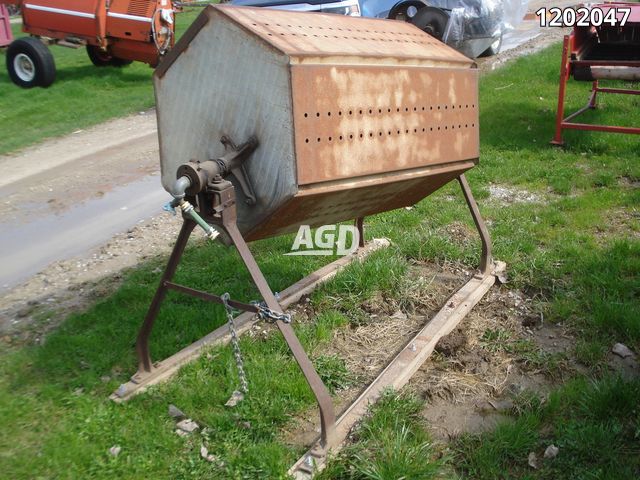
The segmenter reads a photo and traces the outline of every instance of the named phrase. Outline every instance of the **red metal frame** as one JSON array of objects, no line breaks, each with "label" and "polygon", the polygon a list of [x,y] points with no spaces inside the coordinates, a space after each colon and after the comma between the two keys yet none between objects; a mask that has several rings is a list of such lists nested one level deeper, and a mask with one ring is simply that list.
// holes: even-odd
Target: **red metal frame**
[{"label": "red metal frame", "polygon": [[[600,87],[598,79],[593,80],[590,98],[585,106],[573,113],[565,117],[565,100],[567,83],[576,67],[640,67],[640,62],[636,60],[590,60],[581,58],[595,30],[591,28],[586,29],[576,27],[572,33],[564,38],[560,76],[555,135],[551,143],[555,145],[564,145],[561,132],[565,129],[595,131],[615,133],[640,134],[640,127],[629,127],[580,123],[571,122],[577,117],[588,110],[597,108],[597,93],[605,93],[635,95],[640,95],[640,90]],[[607,9],[612,6],[627,6],[632,8],[632,14],[628,22],[637,26],[640,20],[640,9],[637,4],[613,3],[605,5]]]},{"label": "red metal frame", "polygon": [[5,5],[0,4],[0,47],[4,47],[8,45],[13,41],[13,37],[10,22],[10,17],[8,9]]}]

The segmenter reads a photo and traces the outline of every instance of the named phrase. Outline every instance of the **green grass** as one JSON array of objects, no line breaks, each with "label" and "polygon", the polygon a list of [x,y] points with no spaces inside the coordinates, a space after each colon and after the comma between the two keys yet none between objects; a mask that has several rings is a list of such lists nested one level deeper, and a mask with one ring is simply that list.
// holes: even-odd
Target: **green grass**
[{"label": "green grass", "polygon": [[[553,134],[559,46],[521,59],[481,79],[481,165],[467,175],[492,233],[496,257],[508,263],[511,285],[533,295],[547,322],[562,322],[577,334],[576,356],[590,367],[593,379],[578,378],[557,391],[544,404],[533,395],[520,399],[514,420],[481,437],[469,437],[454,446],[456,457],[439,459],[418,416],[419,404],[415,399],[387,399],[358,434],[359,441],[329,467],[335,478],[429,478],[437,474],[475,478],[638,478],[638,381],[623,381],[607,373],[602,359],[615,341],[640,352],[640,220],[638,216],[640,169],[638,137],[569,131],[565,150],[547,145]],[[133,341],[159,277],[154,271],[166,259],[155,259],[127,273],[121,288],[83,313],[73,315],[40,346],[15,347],[0,354],[0,414],[4,426],[0,439],[0,469],[7,478],[281,478],[302,449],[287,446],[278,432],[290,425],[291,418],[311,409],[314,399],[279,335],[241,339],[250,385],[249,397],[235,410],[222,406],[237,384],[230,348],[218,348],[183,369],[170,383],[154,389],[124,405],[114,405],[105,397],[134,371]],[[375,296],[398,301],[410,260],[460,260],[470,267],[478,263],[479,243],[475,238],[461,244],[452,241],[446,227],[454,220],[474,228],[456,184],[451,184],[408,211],[403,209],[367,219],[368,236],[388,236],[393,247],[376,253],[362,264],[354,264],[312,295],[313,321],[295,324],[296,331],[325,379],[338,391],[349,379],[340,362],[322,355],[322,346],[331,340],[333,330],[366,320],[360,305]],[[225,322],[222,309],[172,293],[164,305],[151,341],[153,358],[164,358]],[[219,245],[190,247],[176,281],[246,300],[257,297],[236,254]],[[328,259],[284,257],[293,239],[285,237],[255,243],[251,246],[273,289],[281,290]],[[603,97],[604,108],[589,115],[626,124],[640,124],[638,98]],[[563,358],[546,358],[530,345],[507,338],[499,331],[489,331],[482,340],[490,348],[509,348],[537,367]],[[176,436],[166,410],[173,402],[208,430],[187,440]],[[490,184],[526,190],[540,197],[538,202],[503,204],[490,197]],[[551,441],[561,448],[559,458],[535,471],[526,466],[528,452],[541,453]],[[574,109],[586,101],[588,86],[571,84],[567,105]],[[223,466],[200,459],[201,443],[224,462]],[[114,459],[106,451],[117,443],[123,452]]]},{"label": "green grass", "polygon": [[[551,394],[546,403],[534,402],[521,412],[514,421],[500,425],[492,432],[484,435],[463,437],[456,443],[457,453],[456,464],[467,478],[492,480],[512,478],[561,479],[636,479],[640,470],[640,407],[638,400],[640,393],[640,383],[624,380],[619,377],[609,377],[595,382],[583,378],[575,380]],[[559,447],[557,458],[543,460],[545,450],[550,444]],[[528,465],[528,454],[533,451],[540,460],[539,469],[535,470]]]},{"label": "green grass", "polygon": [[[148,109],[155,104],[151,79],[153,71],[148,65],[137,62],[123,68],[109,67],[96,68],[90,61],[84,48],[73,49],[52,45],[51,50],[55,60],[57,72],[56,80],[50,88],[21,89],[12,83],[5,68],[5,49],[0,49],[0,125],[3,133],[0,139],[0,155],[40,142],[44,139],[69,133],[92,126],[109,119]],[[176,16],[177,35],[183,33],[201,9],[187,9]],[[23,36],[21,25],[13,24],[14,39]]]},{"label": "green grass", "polygon": [[422,402],[414,397],[396,394],[392,391],[387,391],[373,408],[370,414],[357,429],[354,435],[356,443],[351,447],[347,448],[318,476],[318,480],[338,479],[343,480],[431,479],[439,478],[444,461],[437,450],[433,448],[423,420],[421,416]]}]

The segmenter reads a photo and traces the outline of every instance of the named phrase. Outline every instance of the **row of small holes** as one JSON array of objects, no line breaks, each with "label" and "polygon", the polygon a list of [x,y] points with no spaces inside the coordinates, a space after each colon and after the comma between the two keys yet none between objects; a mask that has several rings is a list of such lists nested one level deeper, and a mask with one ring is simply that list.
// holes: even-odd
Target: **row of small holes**
[{"label": "row of small holes", "polygon": [[[371,37],[352,37],[348,36],[328,35],[321,35],[315,34],[311,35],[305,34],[285,33],[281,33],[278,35],[285,36],[297,36],[322,38],[346,39],[361,40],[369,41],[392,42],[407,44],[416,44],[420,45],[433,43],[426,40],[419,41],[413,40],[394,39],[390,39]],[[267,33],[268,36],[275,36],[271,33]]]},{"label": "row of small holes", "polygon": [[[391,35],[395,37],[402,35],[413,37],[419,37],[420,41],[380,37],[358,37],[334,35],[311,34],[287,32],[279,32],[280,36],[295,36],[323,38],[348,39],[369,41],[392,42],[407,44],[411,43],[419,45],[429,45],[436,44],[429,37],[418,33],[394,31],[392,32],[386,31],[351,29],[347,29],[309,25],[306,26],[298,25],[294,27],[313,29],[350,32],[355,32],[373,34]],[[264,24],[252,23],[253,26],[259,26],[270,27],[268,23]],[[271,24],[271,26],[283,27],[285,25],[277,24]],[[277,33],[267,33],[268,36],[277,36]],[[293,28],[293,25],[287,25],[288,28]]]},{"label": "row of small holes", "polygon": [[[413,129],[413,133],[416,134],[422,132],[448,130],[450,130],[448,125],[443,128],[441,126],[425,128],[424,126],[422,129],[416,128]],[[336,138],[340,141],[348,139],[351,140],[358,136],[360,139],[365,138],[365,133],[360,133],[357,135],[352,134],[346,135],[341,135]],[[464,127],[461,125],[452,125],[450,128],[452,130],[465,128],[469,128],[469,124],[465,124]],[[373,139],[375,136],[374,132],[369,132],[368,137]],[[405,129],[404,134],[410,134],[412,131],[411,129]],[[384,137],[384,132],[379,130],[378,137]],[[331,136],[327,137],[327,141],[332,142],[335,138]],[[399,129],[395,131],[397,135],[401,135],[403,131]],[[386,135],[390,136],[393,135],[393,131],[389,130]],[[304,143],[310,143],[311,139],[306,138]],[[322,141],[321,136],[316,139],[318,143]],[[475,128],[475,123],[470,124],[471,128]]]},{"label": "row of small holes", "polygon": [[[318,29],[323,30],[323,29],[332,30],[352,32],[363,33],[388,34],[412,36],[420,37],[424,36],[421,34],[410,32],[401,32],[397,31],[393,32],[386,31],[351,29],[346,29],[330,27],[326,27],[310,25],[297,25],[294,27],[300,28]],[[284,27],[285,25],[278,24],[273,24],[270,26]],[[267,27],[271,24],[266,23],[261,25]],[[293,25],[287,25],[285,26],[289,28],[293,28]],[[252,23],[252,26],[257,26],[260,24]]]},{"label": "row of small holes", "polygon": [[[435,109],[438,110],[448,110],[448,105],[442,106],[439,105],[435,106],[429,106],[428,108],[424,106],[420,107],[413,107],[413,112],[422,111],[431,111]],[[460,103],[457,108],[459,109],[463,109],[475,108],[475,104],[467,104],[463,107]],[[366,114],[367,110],[360,109],[355,111],[360,115]],[[368,113],[371,115],[375,114],[376,109],[368,109]],[[354,114],[354,110],[349,110],[344,113],[352,116]],[[377,109],[378,114],[382,114],[386,110],[381,108]],[[313,113],[311,115],[307,112],[305,112],[303,117],[308,118],[309,116],[313,117]],[[391,108],[387,108],[385,113],[392,113],[393,109]],[[404,107],[404,112],[409,112],[412,110],[408,107]],[[401,113],[402,109],[399,107],[395,109],[397,113]],[[338,111],[338,116],[342,116],[344,111]],[[322,113],[316,112],[315,116],[320,117]],[[456,109],[456,105],[451,105],[452,110]],[[327,116],[331,116],[333,112],[327,112]]]}]

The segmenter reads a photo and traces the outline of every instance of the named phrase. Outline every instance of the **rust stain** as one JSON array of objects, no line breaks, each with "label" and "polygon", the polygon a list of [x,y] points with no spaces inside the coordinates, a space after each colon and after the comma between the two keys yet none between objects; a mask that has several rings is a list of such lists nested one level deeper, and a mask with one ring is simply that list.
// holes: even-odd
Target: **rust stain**
[{"label": "rust stain", "polygon": [[[250,38],[257,40],[256,52],[269,51],[269,62],[276,62],[281,74],[276,82],[268,78],[255,79],[268,86],[256,107],[255,97],[233,84],[215,115],[202,113],[206,123],[235,137],[244,137],[249,132],[257,134],[262,148],[281,138],[293,139],[293,149],[260,158],[262,170],[255,166],[256,157],[249,160],[250,171],[268,171],[273,174],[268,182],[261,178],[251,179],[259,185],[258,204],[251,210],[243,204],[238,208],[240,229],[250,240],[295,231],[300,224],[322,225],[412,205],[475,165],[479,155],[477,72],[472,61],[406,22],[351,18],[343,16],[224,6],[207,8],[206,13],[216,18],[206,25],[209,41],[226,37],[232,45]],[[232,52],[220,51],[226,63],[245,62],[253,66],[254,58],[235,58]],[[180,52],[192,61],[205,53],[194,48]],[[220,147],[217,142],[207,153],[216,156]],[[231,69],[227,82],[235,80]],[[269,122],[272,113],[279,121]],[[211,140],[203,137],[203,145]]]},{"label": "rust stain", "polygon": [[346,188],[324,189],[321,185],[304,190],[284,204],[267,219],[245,234],[245,238],[250,241],[296,231],[298,225],[303,223],[313,226],[325,225],[408,206],[416,203],[455,178],[473,166],[474,162],[464,162],[450,167],[436,168],[399,181],[395,179],[372,181],[365,186]]}]

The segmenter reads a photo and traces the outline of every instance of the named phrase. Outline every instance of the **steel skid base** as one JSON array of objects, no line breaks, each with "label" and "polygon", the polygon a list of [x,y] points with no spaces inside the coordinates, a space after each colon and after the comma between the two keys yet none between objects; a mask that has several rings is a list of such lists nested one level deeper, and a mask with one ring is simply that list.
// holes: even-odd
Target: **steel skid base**
[{"label": "steel skid base", "polygon": [[[313,392],[319,406],[321,434],[310,450],[288,472],[296,478],[310,478],[323,467],[328,454],[339,450],[353,425],[363,416],[369,405],[377,400],[386,387],[401,388],[427,359],[440,338],[450,332],[480,300],[495,282],[497,276],[504,268],[504,264],[493,262],[489,235],[465,177],[461,174],[458,179],[482,242],[482,250],[479,273],[449,299],[439,313],[413,338],[380,375],[336,421],[333,403],[329,393],[302,347],[290,324],[279,320],[275,322],[292,352]],[[136,348],[139,364],[137,372],[128,383],[122,385],[111,397],[114,401],[121,402],[168,378],[186,363],[196,358],[205,347],[227,343],[230,339],[226,324],[167,359],[156,363],[152,362],[149,352],[149,338],[161,304],[168,290],[178,291],[204,300],[222,304],[221,297],[173,283],[172,280],[188,239],[197,223],[186,217],[159,285],[138,335]],[[320,269],[285,290],[276,299],[236,225],[235,198],[232,186],[225,194],[216,215],[206,217],[207,221],[228,237],[238,251],[267,307],[276,312],[284,312],[285,308],[334,275],[353,260],[364,257],[373,251],[389,244],[387,240],[375,240],[364,244],[363,219],[355,219],[360,235],[360,247],[353,254],[343,257]],[[246,332],[258,320],[256,314],[258,306],[231,300],[230,306],[246,311],[235,319],[238,335]]]}]

